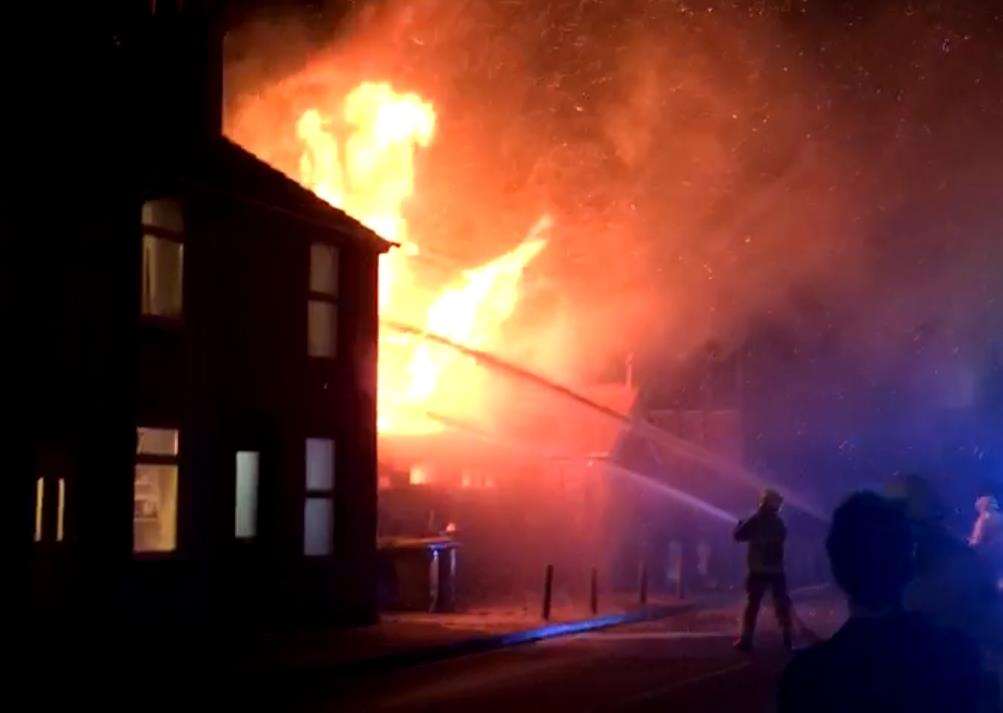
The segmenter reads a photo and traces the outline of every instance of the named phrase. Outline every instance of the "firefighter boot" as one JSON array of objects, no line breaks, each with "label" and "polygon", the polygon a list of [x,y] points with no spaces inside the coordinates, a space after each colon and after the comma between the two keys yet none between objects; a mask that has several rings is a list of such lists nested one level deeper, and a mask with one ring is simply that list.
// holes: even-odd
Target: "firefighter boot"
[{"label": "firefighter boot", "polygon": [[754,633],[758,616],[762,594],[762,592],[751,586],[749,588],[749,594],[742,617],[741,626],[741,634],[734,643],[734,648],[740,651],[749,652],[753,649],[753,645]]},{"label": "firefighter boot", "polygon": [[753,648],[755,620],[745,616],[742,623],[741,632],[738,638],[734,641],[733,646],[736,650],[744,652],[751,652]]}]

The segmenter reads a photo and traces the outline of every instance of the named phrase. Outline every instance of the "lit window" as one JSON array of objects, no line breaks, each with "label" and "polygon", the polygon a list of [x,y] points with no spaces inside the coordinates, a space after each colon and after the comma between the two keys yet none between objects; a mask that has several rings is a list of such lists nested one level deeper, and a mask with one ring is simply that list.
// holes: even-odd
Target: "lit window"
[{"label": "lit window", "polygon": [[179,470],[177,461],[178,451],[178,430],[139,427],[137,431],[137,460],[134,471],[133,551],[137,553],[164,552],[174,551],[177,546],[178,482]]},{"label": "lit window", "polygon": [[35,496],[35,515],[34,538],[34,542],[41,542],[43,535],[44,494],[44,478],[38,477],[36,481]]},{"label": "lit window", "polygon": [[250,451],[239,451],[236,456],[235,515],[234,532],[236,538],[248,539],[256,537],[260,458],[259,453]]},{"label": "lit window", "polygon": [[305,500],[304,515],[304,554],[308,556],[323,556],[330,555],[333,550],[333,502],[331,498],[309,497]]},{"label": "lit window", "polygon": [[323,243],[315,243],[310,246],[309,289],[307,337],[308,356],[324,358],[334,358],[337,353],[337,309],[339,261],[337,248]]},{"label": "lit window", "polygon": [[178,431],[174,429],[168,429],[140,427],[137,431],[137,454],[146,455],[178,456]]},{"label": "lit window", "polygon": [[142,313],[146,315],[171,318],[179,318],[182,314],[182,293],[183,243],[149,235],[144,235],[143,240]]},{"label": "lit window", "polygon": [[309,438],[306,442],[306,494],[304,506],[304,554],[308,556],[329,556],[333,551],[334,492],[335,472],[335,445],[333,439]]},{"label": "lit window", "polygon": [[177,233],[184,233],[184,223],[180,204],[176,200],[166,199],[158,199],[145,202],[142,208],[142,222],[143,226]]},{"label": "lit window", "polygon": [[134,491],[134,552],[169,552],[176,549],[177,498],[178,467],[171,465],[136,464],[135,468]]},{"label": "lit window", "polygon": [[313,243],[310,249],[310,291],[332,297],[337,297],[338,291],[338,253],[337,248],[323,243]]},{"label": "lit window", "polygon": [[[34,529],[34,542],[39,543],[45,539],[46,519],[45,495],[46,487],[46,480],[43,476],[36,479],[35,496]],[[66,483],[64,478],[57,478],[56,483],[56,500],[55,541],[61,543],[64,539],[64,530],[66,499]],[[48,541],[52,541],[51,533]],[[51,525],[51,514],[49,521]]]},{"label": "lit window", "polygon": [[143,315],[176,319],[181,317],[183,308],[183,237],[184,225],[180,205],[175,201],[163,199],[145,202],[142,209],[143,236],[142,251],[142,283],[141,306]]},{"label": "lit window", "polygon": [[337,350],[337,309],[335,304],[328,302],[311,299],[308,303],[308,355],[312,357],[329,358],[336,356]]},{"label": "lit window", "polygon": [[56,538],[57,542],[63,542],[64,536],[65,498],[66,500],[65,481],[63,478],[58,478],[57,517]]},{"label": "lit window", "polygon": [[328,491],[333,489],[334,475],[334,441],[330,439],[310,438],[306,442],[306,487],[308,491]]}]

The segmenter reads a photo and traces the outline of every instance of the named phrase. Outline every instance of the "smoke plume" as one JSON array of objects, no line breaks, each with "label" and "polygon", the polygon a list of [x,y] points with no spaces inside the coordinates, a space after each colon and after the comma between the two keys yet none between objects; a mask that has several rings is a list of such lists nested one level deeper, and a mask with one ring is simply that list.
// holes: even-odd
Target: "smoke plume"
[{"label": "smoke plume", "polygon": [[542,213],[555,220],[550,245],[526,271],[526,288],[504,354],[569,384],[594,379],[609,361],[636,352],[647,382],[669,378],[669,366],[712,341],[760,366],[750,387],[772,395],[772,406],[750,411],[764,465],[793,483],[816,477],[782,449],[826,459],[832,494],[893,467],[944,466],[943,449],[970,448],[971,467],[993,449],[976,430],[949,442],[940,429],[944,412],[978,406],[1000,321],[1000,188],[1003,184],[1003,20],[990,5],[976,2],[874,2],[609,0],[421,0],[332,4],[311,14],[251,19],[233,31],[228,41],[228,134],[294,177],[301,149],[292,126],[306,108],[333,104],[360,80],[383,80],[434,101],[439,118],[435,143],[417,159],[419,189],[407,209],[412,231],[430,256],[425,278],[432,284],[443,267],[475,265],[514,247]]}]

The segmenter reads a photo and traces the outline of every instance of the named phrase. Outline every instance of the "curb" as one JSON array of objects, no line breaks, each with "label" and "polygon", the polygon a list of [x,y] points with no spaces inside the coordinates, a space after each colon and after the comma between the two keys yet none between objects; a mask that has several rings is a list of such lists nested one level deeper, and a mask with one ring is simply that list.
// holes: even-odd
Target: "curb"
[{"label": "curb", "polygon": [[698,600],[679,604],[652,606],[636,611],[568,622],[550,624],[536,628],[502,634],[471,638],[445,644],[429,646],[328,666],[322,665],[297,667],[284,672],[305,675],[344,676],[375,672],[380,672],[419,665],[531,643],[543,640],[593,631],[614,626],[655,620],[691,610],[699,605]]}]

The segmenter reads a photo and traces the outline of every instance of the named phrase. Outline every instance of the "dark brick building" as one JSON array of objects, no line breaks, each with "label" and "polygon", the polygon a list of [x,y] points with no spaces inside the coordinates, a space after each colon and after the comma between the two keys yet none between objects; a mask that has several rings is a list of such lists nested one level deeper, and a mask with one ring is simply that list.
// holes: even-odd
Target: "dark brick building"
[{"label": "dark brick building", "polygon": [[56,137],[69,186],[49,182],[7,215],[8,227],[27,245],[12,283],[23,311],[17,340],[19,415],[11,466],[17,487],[19,538],[28,553],[30,596],[35,614],[86,612],[132,623],[213,620],[366,622],[375,619],[377,265],[388,243],[221,136],[221,35],[217,17],[202,3],[158,3],[105,17],[107,23],[79,38],[67,82],[89,82],[80,105],[69,136]]}]

